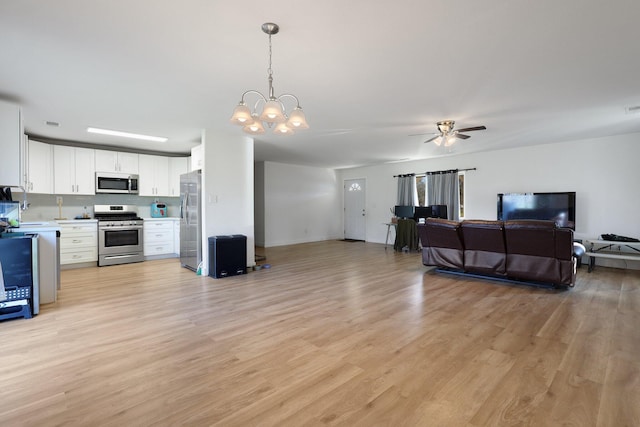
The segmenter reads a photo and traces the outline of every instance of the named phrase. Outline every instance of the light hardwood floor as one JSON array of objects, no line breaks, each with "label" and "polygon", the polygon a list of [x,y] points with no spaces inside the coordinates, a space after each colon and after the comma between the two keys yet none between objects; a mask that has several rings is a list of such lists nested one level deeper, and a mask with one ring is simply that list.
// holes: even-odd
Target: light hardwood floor
[{"label": "light hardwood floor", "polygon": [[41,314],[30,320],[18,319],[0,323],[0,426],[202,426],[484,426],[511,425],[640,426],[640,271],[598,268],[591,274],[580,268],[575,289],[557,291],[435,274],[421,264],[419,254],[396,253],[378,244],[331,241],[260,250],[273,268],[223,279],[196,276],[173,259],[118,266],[63,271],[59,302],[42,307]]}]

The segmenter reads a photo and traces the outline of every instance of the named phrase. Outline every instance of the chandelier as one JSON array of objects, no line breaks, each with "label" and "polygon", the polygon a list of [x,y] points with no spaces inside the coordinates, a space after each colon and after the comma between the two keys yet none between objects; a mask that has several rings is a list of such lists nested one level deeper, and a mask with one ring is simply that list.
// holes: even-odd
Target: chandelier
[{"label": "chandelier", "polygon": [[[265,125],[270,128],[275,125],[274,133],[285,135],[293,135],[295,130],[309,128],[303,111],[296,96],[291,94],[283,94],[277,97],[274,94],[272,64],[272,47],[271,36],[279,32],[279,25],[272,23],[264,23],[261,30],[269,35],[268,97],[255,90],[249,90],[243,93],[239,104],[235,107],[230,122],[242,126],[244,131],[251,134],[265,134]],[[291,112],[287,113],[283,102],[283,98],[291,98],[295,100],[296,106]],[[245,96],[252,94],[259,96],[251,111],[245,102]],[[262,105],[262,110],[257,109]]]}]

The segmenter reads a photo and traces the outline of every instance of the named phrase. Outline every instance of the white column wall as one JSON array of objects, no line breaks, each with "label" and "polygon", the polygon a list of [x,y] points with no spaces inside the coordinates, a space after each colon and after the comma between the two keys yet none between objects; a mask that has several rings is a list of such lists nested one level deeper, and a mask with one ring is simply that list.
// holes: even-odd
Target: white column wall
[{"label": "white column wall", "polygon": [[219,134],[205,128],[202,135],[203,147],[203,202],[202,206],[203,214],[203,259],[207,267],[203,274],[208,274],[208,237],[219,235],[241,234],[247,236],[247,266],[255,266],[254,209],[254,169],[253,140],[239,133]]}]

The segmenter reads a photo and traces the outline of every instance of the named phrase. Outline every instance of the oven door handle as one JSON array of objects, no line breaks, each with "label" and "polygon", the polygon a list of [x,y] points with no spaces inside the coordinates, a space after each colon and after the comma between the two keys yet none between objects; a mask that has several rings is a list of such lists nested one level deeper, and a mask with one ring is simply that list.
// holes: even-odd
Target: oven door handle
[{"label": "oven door handle", "polygon": [[99,227],[99,230],[104,231],[108,231],[112,230],[116,231],[121,230],[144,229],[142,225],[123,225],[121,226],[115,226]]}]

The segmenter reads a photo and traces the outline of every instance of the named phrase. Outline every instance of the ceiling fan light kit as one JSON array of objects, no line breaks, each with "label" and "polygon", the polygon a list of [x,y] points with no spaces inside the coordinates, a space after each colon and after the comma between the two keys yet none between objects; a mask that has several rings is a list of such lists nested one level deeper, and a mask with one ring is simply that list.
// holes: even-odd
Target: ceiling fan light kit
[{"label": "ceiling fan light kit", "polygon": [[444,120],[436,123],[438,130],[440,134],[423,142],[434,142],[435,145],[440,146],[444,143],[444,147],[449,147],[454,144],[456,139],[467,139],[471,136],[462,134],[462,132],[467,132],[481,130],[485,130],[486,126],[480,126],[465,128],[457,130],[454,130],[455,120]]},{"label": "ceiling fan light kit", "polygon": [[[233,112],[230,123],[242,126],[243,130],[250,134],[260,134],[265,133],[265,125],[269,128],[275,125],[274,133],[282,135],[293,135],[295,131],[309,128],[305,115],[296,96],[292,94],[283,94],[277,97],[274,94],[272,64],[272,47],[271,36],[279,32],[279,25],[272,23],[264,23],[261,30],[269,35],[268,98],[256,90],[249,90],[243,93],[240,101]],[[283,102],[283,98],[292,98],[297,105],[288,115]],[[245,102],[245,96],[250,94],[258,95],[252,111]],[[257,109],[262,105],[262,110]]]}]

